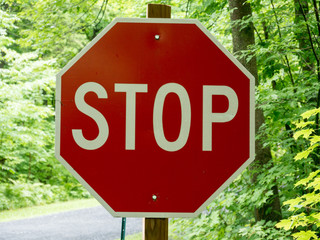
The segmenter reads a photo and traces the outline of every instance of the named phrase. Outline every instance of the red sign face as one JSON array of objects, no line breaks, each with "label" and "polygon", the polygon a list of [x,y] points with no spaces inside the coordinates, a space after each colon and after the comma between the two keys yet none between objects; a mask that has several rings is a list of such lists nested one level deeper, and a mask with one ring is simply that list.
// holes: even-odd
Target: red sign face
[{"label": "red sign face", "polygon": [[232,55],[220,45],[216,39],[196,20],[149,19],[116,19],[72,60],[57,76],[56,137],[56,156],[61,162],[100,202],[113,216],[150,217],[191,217],[199,214],[254,158],[254,79]]}]

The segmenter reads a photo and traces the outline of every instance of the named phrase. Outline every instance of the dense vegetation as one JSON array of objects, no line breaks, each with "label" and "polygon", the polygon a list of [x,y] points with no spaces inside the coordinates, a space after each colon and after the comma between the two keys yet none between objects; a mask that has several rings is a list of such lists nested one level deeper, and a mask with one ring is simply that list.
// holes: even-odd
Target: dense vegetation
[{"label": "dense vegetation", "polygon": [[[319,0],[247,0],[244,6],[244,0],[171,0],[166,1],[152,1],[172,5],[172,18],[195,18],[200,20],[227,49],[237,51],[236,56],[246,62],[255,60],[259,78],[256,85],[256,96],[257,106],[263,113],[264,118],[257,136],[258,146],[269,152],[268,161],[257,162],[240,175],[198,218],[173,220],[173,229],[180,239],[318,239],[320,235],[319,191],[320,187],[319,158],[320,56],[319,52],[320,39]],[[0,210],[75,198],[89,197],[89,195],[54,157],[54,140],[55,74],[111,21],[115,17],[144,17],[147,1],[67,0],[7,0],[0,3]],[[246,49],[236,50],[233,41],[235,28],[245,31],[249,25],[254,29],[255,40]],[[237,20],[229,17],[236,9],[229,9],[236,2],[241,3],[239,10],[243,6],[250,10],[247,15]]]}]

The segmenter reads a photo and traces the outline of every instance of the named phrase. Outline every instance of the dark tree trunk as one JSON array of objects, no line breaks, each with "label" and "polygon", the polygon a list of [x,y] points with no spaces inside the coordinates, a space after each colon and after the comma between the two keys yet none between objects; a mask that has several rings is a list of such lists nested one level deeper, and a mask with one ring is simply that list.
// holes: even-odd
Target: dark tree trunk
[{"label": "dark tree trunk", "polygon": [[[241,29],[240,24],[234,24],[234,22],[242,19],[246,19],[252,17],[252,12],[250,4],[245,2],[247,0],[228,0],[231,14],[231,20],[233,23],[232,27],[233,49],[234,53],[248,49],[248,46],[255,44],[254,31],[254,27],[252,22],[246,27]],[[269,220],[278,221],[282,218],[281,209],[277,184],[272,189],[273,195],[265,205],[259,208],[256,208],[254,213],[256,221],[265,220]],[[248,168],[256,173],[252,177],[253,182],[257,181],[258,173],[262,171],[264,165],[272,161],[270,149],[266,147],[263,147],[261,140],[256,140],[255,151],[256,155],[254,163]],[[254,55],[251,60],[248,62],[243,58],[238,59],[245,68],[255,77],[256,81],[256,86],[259,84],[258,77],[256,57]],[[260,127],[264,122],[264,116],[262,110],[256,109],[255,117],[256,117],[255,123],[256,125],[256,134]]]}]

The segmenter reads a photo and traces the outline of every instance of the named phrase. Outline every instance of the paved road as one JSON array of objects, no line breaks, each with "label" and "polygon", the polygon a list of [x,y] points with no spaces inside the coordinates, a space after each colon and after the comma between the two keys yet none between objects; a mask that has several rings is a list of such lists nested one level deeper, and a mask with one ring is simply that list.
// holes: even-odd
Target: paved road
[{"label": "paved road", "polygon": [[[100,207],[95,207],[53,214],[26,219],[0,223],[0,240],[112,240],[120,238],[121,226],[121,218],[113,218],[103,207],[99,206]],[[142,219],[134,218],[127,218],[126,235],[137,233],[142,231]]]}]

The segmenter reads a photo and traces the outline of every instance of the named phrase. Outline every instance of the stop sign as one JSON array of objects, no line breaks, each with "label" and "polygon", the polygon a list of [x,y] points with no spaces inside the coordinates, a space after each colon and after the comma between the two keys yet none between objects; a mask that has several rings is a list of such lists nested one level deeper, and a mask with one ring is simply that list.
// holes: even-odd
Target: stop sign
[{"label": "stop sign", "polygon": [[56,156],[61,162],[113,216],[146,217],[192,217],[200,213],[254,158],[254,77],[196,20],[150,19],[116,19],[108,26],[67,65],[57,76],[56,98]]}]

